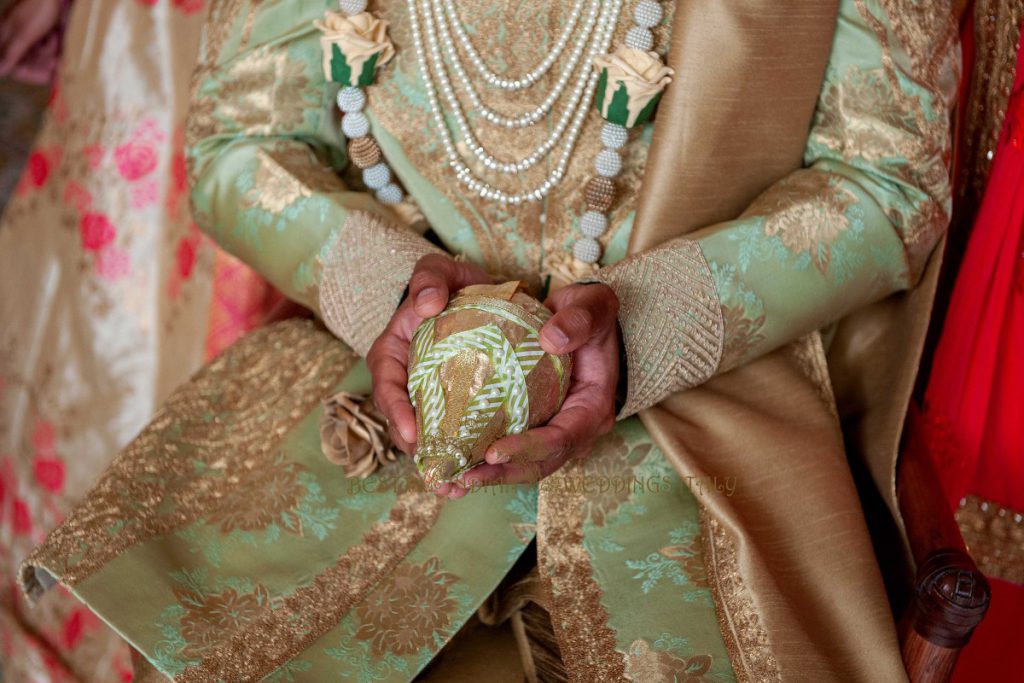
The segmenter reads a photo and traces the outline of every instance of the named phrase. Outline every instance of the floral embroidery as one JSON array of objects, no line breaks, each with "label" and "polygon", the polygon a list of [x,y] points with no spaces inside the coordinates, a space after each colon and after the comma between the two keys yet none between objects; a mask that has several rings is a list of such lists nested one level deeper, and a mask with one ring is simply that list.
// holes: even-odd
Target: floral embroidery
[{"label": "floral embroidery", "polygon": [[593,479],[597,485],[588,487],[588,492],[584,501],[584,518],[597,526],[604,526],[612,514],[629,499],[632,488],[634,476],[633,467],[644,459],[651,447],[651,443],[642,443],[631,448],[626,443],[624,438],[615,430],[596,443],[594,452],[584,463],[584,476]]},{"label": "floral embroidery", "polygon": [[722,358],[719,366],[724,372],[755,356],[758,348],[766,339],[764,332],[766,318],[763,300],[737,276],[737,268],[734,264],[711,261],[709,264],[722,305],[722,312],[725,334]]},{"label": "floral embroidery", "polygon": [[104,213],[85,213],[80,220],[80,234],[83,248],[89,251],[100,251],[115,239],[117,232],[112,222]]},{"label": "floral embroidery", "polygon": [[698,537],[700,533],[699,526],[693,522],[686,522],[682,527],[671,530],[669,534],[669,544],[639,560],[626,560],[626,566],[636,571],[634,579],[643,579],[641,589],[644,594],[648,593],[664,579],[676,586],[689,586],[691,590],[682,591],[680,596],[688,602],[701,600],[709,601],[710,597],[706,590],[692,590],[707,587],[708,583],[704,568],[701,547]]},{"label": "floral embroidery", "polygon": [[448,636],[453,626],[453,614],[458,606],[458,600],[450,592],[449,587],[459,580],[457,576],[441,570],[441,561],[434,556],[421,565],[401,564],[355,611],[361,623],[355,635],[356,639],[370,641],[374,655],[382,656],[388,653],[403,655],[413,654],[425,647],[436,647],[436,638]]},{"label": "floral embroidery", "polygon": [[[304,491],[297,478],[302,467],[298,463],[285,461],[280,454],[275,460],[260,464],[239,475],[218,506],[211,514],[211,521],[219,525],[222,531],[226,533],[236,529],[250,531],[266,529],[272,524],[281,522],[288,526],[301,524],[297,521],[292,522],[285,516],[297,506]],[[254,504],[254,499],[260,503]]]},{"label": "floral embroidery", "polygon": [[115,148],[114,157],[118,170],[123,178],[129,182],[136,181],[152,172],[157,167],[157,153],[153,145],[143,140],[135,139]]},{"label": "floral embroidery", "polygon": [[205,567],[171,572],[169,577],[176,584],[172,590],[177,603],[165,609],[157,626],[164,634],[165,638],[158,646],[155,654],[159,666],[178,673],[186,662],[169,656],[170,652],[178,653],[187,660],[198,660],[226,642],[231,636],[253,622],[271,606],[270,592],[262,584],[252,584],[246,580],[226,577],[210,578]]},{"label": "floral embroidery", "polygon": [[109,247],[99,252],[96,257],[95,264],[95,269],[98,275],[105,279],[112,281],[120,279],[128,275],[130,271],[130,256],[128,252],[122,249],[115,247]]},{"label": "floral embroidery", "polygon": [[628,652],[625,656],[625,674],[627,679],[639,683],[696,683],[718,680],[718,676],[710,673],[713,660],[711,656],[706,654],[693,655],[688,657],[679,657],[669,652],[653,649],[647,641],[638,639],[631,644]]},{"label": "floral embroidery", "polygon": [[764,234],[769,237],[778,236],[788,251],[794,254],[808,254],[815,267],[824,275],[828,270],[832,255],[832,246],[852,224],[846,212],[857,202],[857,196],[845,186],[842,177],[816,171],[794,173],[774,186],[751,205],[747,214],[764,216]]},{"label": "floral embroidery", "polygon": [[217,117],[231,122],[230,130],[251,135],[268,134],[279,134],[296,128],[303,124],[306,110],[320,101],[320,89],[310,87],[309,66],[306,62],[292,59],[286,49],[263,47],[238,58],[227,67],[221,76],[222,82],[218,97]]}]

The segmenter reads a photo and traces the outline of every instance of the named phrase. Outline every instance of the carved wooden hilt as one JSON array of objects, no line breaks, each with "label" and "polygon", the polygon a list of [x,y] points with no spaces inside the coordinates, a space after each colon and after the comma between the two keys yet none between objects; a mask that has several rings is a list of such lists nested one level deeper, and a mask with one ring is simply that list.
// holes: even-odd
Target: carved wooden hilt
[{"label": "carved wooden hilt", "polygon": [[901,625],[902,652],[910,680],[916,683],[932,683],[949,680],[960,651],[968,642],[974,629],[982,620],[988,608],[991,596],[990,586],[967,552],[959,549],[944,548],[930,553],[918,568],[915,595]]}]

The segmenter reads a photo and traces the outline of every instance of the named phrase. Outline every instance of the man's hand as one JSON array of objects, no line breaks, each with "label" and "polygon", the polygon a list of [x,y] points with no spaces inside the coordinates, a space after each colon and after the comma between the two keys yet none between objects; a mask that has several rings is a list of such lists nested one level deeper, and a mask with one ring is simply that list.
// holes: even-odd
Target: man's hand
[{"label": "man's hand", "polygon": [[409,455],[413,453],[417,438],[415,417],[407,391],[408,374],[407,370],[409,347],[414,332],[424,319],[438,314],[444,309],[451,294],[468,285],[489,283],[490,279],[482,269],[472,263],[454,260],[447,256],[432,253],[418,260],[410,280],[407,298],[398,308],[388,325],[369,350],[366,360],[373,379],[373,396],[375,404],[388,420],[390,434],[393,442]]},{"label": "man's hand", "polygon": [[553,293],[545,303],[555,314],[541,329],[540,344],[546,352],[554,354],[575,353],[568,395],[560,411],[545,425],[518,435],[503,438],[494,443],[485,454],[486,463],[467,472],[460,484],[443,485],[438,491],[454,498],[464,496],[470,487],[496,483],[518,483],[538,481],[554,472],[570,459],[588,457],[597,438],[611,431],[615,420],[615,394],[619,373],[618,300],[613,290],[603,284],[570,285]]}]

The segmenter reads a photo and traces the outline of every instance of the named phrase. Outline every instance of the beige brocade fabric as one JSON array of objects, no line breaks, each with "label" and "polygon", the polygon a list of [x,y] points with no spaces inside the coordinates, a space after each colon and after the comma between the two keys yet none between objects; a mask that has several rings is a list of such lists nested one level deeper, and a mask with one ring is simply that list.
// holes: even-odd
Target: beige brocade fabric
[{"label": "beige brocade fabric", "polygon": [[707,264],[697,243],[687,239],[679,239],[660,249],[652,251],[643,258],[627,259],[599,273],[596,279],[607,284],[616,292],[621,304],[619,319],[623,335],[628,369],[628,394],[619,417],[627,417],[656,402],[671,392],[701,384],[716,373],[723,351],[724,328],[721,304]]},{"label": "beige brocade fabric", "polygon": [[325,263],[320,290],[320,307],[326,326],[364,358],[374,341],[383,331],[400,301],[416,261],[427,254],[443,252],[410,230],[394,226],[367,212],[353,211],[337,233]]}]

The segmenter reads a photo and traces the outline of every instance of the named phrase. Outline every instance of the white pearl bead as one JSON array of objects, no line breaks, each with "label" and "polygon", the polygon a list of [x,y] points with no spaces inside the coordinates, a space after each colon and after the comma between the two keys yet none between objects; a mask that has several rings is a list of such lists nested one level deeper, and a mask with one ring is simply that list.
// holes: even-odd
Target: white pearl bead
[{"label": "white pearl bead", "polygon": [[644,51],[649,51],[653,47],[654,39],[652,32],[648,29],[640,26],[633,26],[627,33],[625,40],[626,46],[633,49]]},{"label": "white pearl bead", "polygon": [[613,177],[617,175],[621,169],[622,163],[620,155],[614,149],[604,149],[595,157],[595,169],[601,175],[607,177]]},{"label": "white pearl bead", "polygon": [[605,122],[602,128],[601,135],[601,139],[603,146],[611,149],[618,149],[624,146],[628,139],[628,129],[621,125],[609,122]]},{"label": "white pearl bead", "polygon": [[381,162],[363,169],[362,174],[363,181],[366,186],[372,190],[378,190],[391,182],[391,171],[386,163]]},{"label": "white pearl bead", "polygon": [[583,235],[589,238],[596,239],[600,237],[606,231],[608,224],[607,217],[602,213],[592,210],[588,210],[582,216],[580,220],[580,228]]},{"label": "white pearl bead", "polygon": [[361,112],[353,112],[345,114],[342,118],[341,125],[343,134],[349,139],[353,139],[365,136],[369,133],[370,127],[369,121],[365,115]]},{"label": "white pearl bead", "polygon": [[367,6],[367,0],[339,0],[339,7],[342,12],[348,15],[358,14],[366,10]]},{"label": "white pearl bead", "polygon": [[381,203],[391,205],[400,203],[404,196],[400,187],[394,183],[390,183],[376,191],[376,197]]},{"label": "white pearl bead", "polygon": [[576,259],[585,263],[591,264],[597,262],[601,255],[601,245],[595,240],[588,237],[583,237],[575,242],[573,249],[573,254]]},{"label": "white pearl bead", "polygon": [[635,23],[639,26],[645,28],[651,28],[659,24],[663,17],[663,9],[660,3],[655,0],[642,0],[635,6],[633,14]]},{"label": "white pearl bead", "polygon": [[336,99],[337,106],[341,111],[346,113],[359,112],[365,107],[366,101],[366,97],[363,89],[352,87],[344,87],[338,91]]}]

